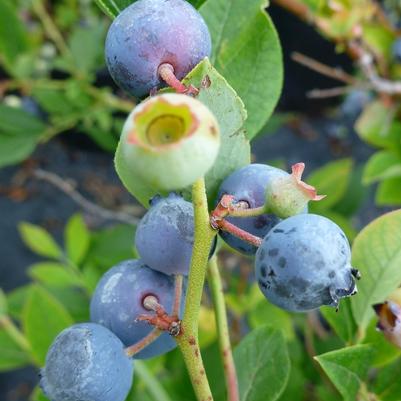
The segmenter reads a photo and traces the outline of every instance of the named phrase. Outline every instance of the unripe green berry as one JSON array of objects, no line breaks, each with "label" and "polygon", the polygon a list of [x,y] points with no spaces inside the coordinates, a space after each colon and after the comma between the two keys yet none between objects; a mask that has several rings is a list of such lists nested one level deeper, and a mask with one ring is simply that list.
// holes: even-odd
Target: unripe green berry
[{"label": "unripe green berry", "polygon": [[187,95],[170,93],[152,97],[135,107],[128,117],[124,125],[116,157],[116,169],[121,179],[130,191],[135,192],[129,187],[130,179],[129,175],[135,174],[144,183],[156,191],[168,191],[182,189],[193,183],[210,169],[214,163],[217,156],[220,144],[220,136],[219,127],[215,117],[207,107],[199,101]]},{"label": "unripe green berry", "polygon": [[316,190],[313,186],[307,184],[301,180],[303,171],[305,167],[304,163],[298,163],[292,166],[292,174],[282,175],[273,175],[266,189],[266,202],[269,212],[273,213],[281,218],[286,218],[301,213],[305,208],[310,200],[317,201],[323,199],[326,195],[317,195]]}]

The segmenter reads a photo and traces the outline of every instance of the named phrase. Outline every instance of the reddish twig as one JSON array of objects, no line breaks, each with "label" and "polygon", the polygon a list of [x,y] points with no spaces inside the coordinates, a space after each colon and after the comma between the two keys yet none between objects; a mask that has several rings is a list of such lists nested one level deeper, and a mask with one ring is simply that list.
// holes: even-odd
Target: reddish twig
[{"label": "reddish twig", "polygon": [[138,342],[126,348],[125,349],[125,353],[130,357],[134,356],[135,355],[141,351],[147,346],[156,340],[162,333],[162,331],[158,329],[153,329],[148,335]]},{"label": "reddish twig", "polygon": [[175,275],[175,282],[174,301],[172,313],[173,316],[179,316],[180,309],[181,305],[182,296],[183,284],[183,275]]},{"label": "reddish twig", "polygon": [[175,75],[174,68],[171,64],[167,63],[162,63],[158,68],[158,73],[161,79],[165,82],[178,93],[181,93],[196,96],[200,91],[192,85],[186,86],[179,81]]}]

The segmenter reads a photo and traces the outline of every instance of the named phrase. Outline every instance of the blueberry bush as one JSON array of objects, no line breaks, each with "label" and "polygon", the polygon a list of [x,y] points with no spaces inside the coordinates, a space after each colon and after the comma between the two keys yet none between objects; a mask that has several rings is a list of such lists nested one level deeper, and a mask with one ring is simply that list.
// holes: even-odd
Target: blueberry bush
[{"label": "blueberry bush", "polygon": [[[315,400],[401,401],[401,211],[394,209],[369,222],[359,233],[351,220],[363,201],[363,185],[377,184],[376,203],[398,207],[401,203],[401,157],[400,8],[398,2],[386,1],[381,5],[370,0],[275,0],[278,5],[310,23],[356,62],[353,74],[323,64],[304,55],[294,55],[302,65],[340,80],[344,85],[329,91],[315,90],[314,96],[346,95],[342,104],[344,116],[351,115],[360,139],[379,149],[357,170],[351,157],[331,162],[302,178],[306,166],[302,160],[287,169],[274,163],[252,163],[251,142],[282,117],[273,115],[284,83],[281,45],[264,0],[109,0],[56,2],[51,14],[45,1],[0,2],[0,62],[6,78],[0,87],[0,167],[24,161],[36,146],[74,127],[89,135],[101,148],[114,153],[114,167],[122,185],[146,210],[136,224],[128,213],[115,214],[87,201],[70,186],[38,171],[85,208],[127,223],[90,230],[81,214],[74,214],[65,225],[63,244],[42,227],[24,221],[17,226],[24,244],[41,259],[26,270],[32,282],[7,292],[0,290],[0,372],[33,365],[39,376],[30,401],[189,401],[292,401]],[[117,87],[102,85],[98,66],[104,60]]]}]

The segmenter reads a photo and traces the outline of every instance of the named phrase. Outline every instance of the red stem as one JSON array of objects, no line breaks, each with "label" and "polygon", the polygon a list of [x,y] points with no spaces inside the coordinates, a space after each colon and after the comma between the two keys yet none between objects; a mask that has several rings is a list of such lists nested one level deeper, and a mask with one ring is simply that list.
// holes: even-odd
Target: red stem
[{"label": "red stem", "polygon": [[172,312],[172,316],[179,316],[180,309],[182,296],[183,280],[183,275],[176,275],[175,278],[175,284],[174,303]]},{"label": "red stem", "polygon": [[161,79],[165,82],[178,93],[197,95],[199,91],[195,87],[191,85],[188,87],[180,82],[175,75],[174,67],[168,63],[162,63],[158,68],[158,73]]},{"label": "red stem", "polygon": [[244,230],[243,230],[231,223],[226,220],[222,219],[222,220],[215,221],[216,224],[221,230],[226,231],[247,242],[257,247],[261,246],[262,240],[262,239]]},{"label": "red stem", "polygon": [[160,336],[162,332],[157,329],[153,329],[148,335],[138,342],[126,348],[125,349],[125,353],[130,357],[131,357],[138,353],[142,350],[147,346],[153,342]]}]

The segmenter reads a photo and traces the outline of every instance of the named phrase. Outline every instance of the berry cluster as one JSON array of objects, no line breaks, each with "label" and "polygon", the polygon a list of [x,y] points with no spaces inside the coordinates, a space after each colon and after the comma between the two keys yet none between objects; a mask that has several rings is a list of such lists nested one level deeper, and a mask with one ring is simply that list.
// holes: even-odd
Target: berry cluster
[{"label": "berry cluster", "polygon": [[[151,193],[162,193],[152,198],[149,209],[137,227],[135,244],[140,259],[124,261],[108,270],[99,281],[90,304],[91,323],[77,324],[61,332],[50,347],[42,373],[41,386],[51,401],[124,401],[131,387],[134,366],[132,359],[150,358],[168,352],[176,346],[174,338],[182,335],[185,330],[181,320],[194,245],[195,228],[194,206],[174,191],[184,189],[203,177],[214,164],[219,152],[220,128],[215,117],[207,107],[196,99],[199,89],[183,85],[179,80],[211,52],[210,35],[201,15],[185,0],[138,0],[122,12],[111,25],[106,42],[106,59],[111,75],[121,87],[137,97],[151,92],[151,97],[138,105],[127,118],[116,155],[116,170],[127,189],[145,188]],[[338,306],[340,298],[356,293],[355,279],[359,272],[351,267],[349,243],[340,228],[328,219],[308,213],[308,202],[322,199],[311,186],[300,180],[305,164],[299,163],[292,167],[292,174],[267,165],[252,164],[234,172],[222,182],[214,209],[210,215],[210,224],[232,248],[255,258],[256,278],[263,293],[269,301],[288,311],[306,311],[325,305]],[[174,89],[176,93],[154,94],[164,83]],[[215,241],[208,256],[214,254]]]}]

